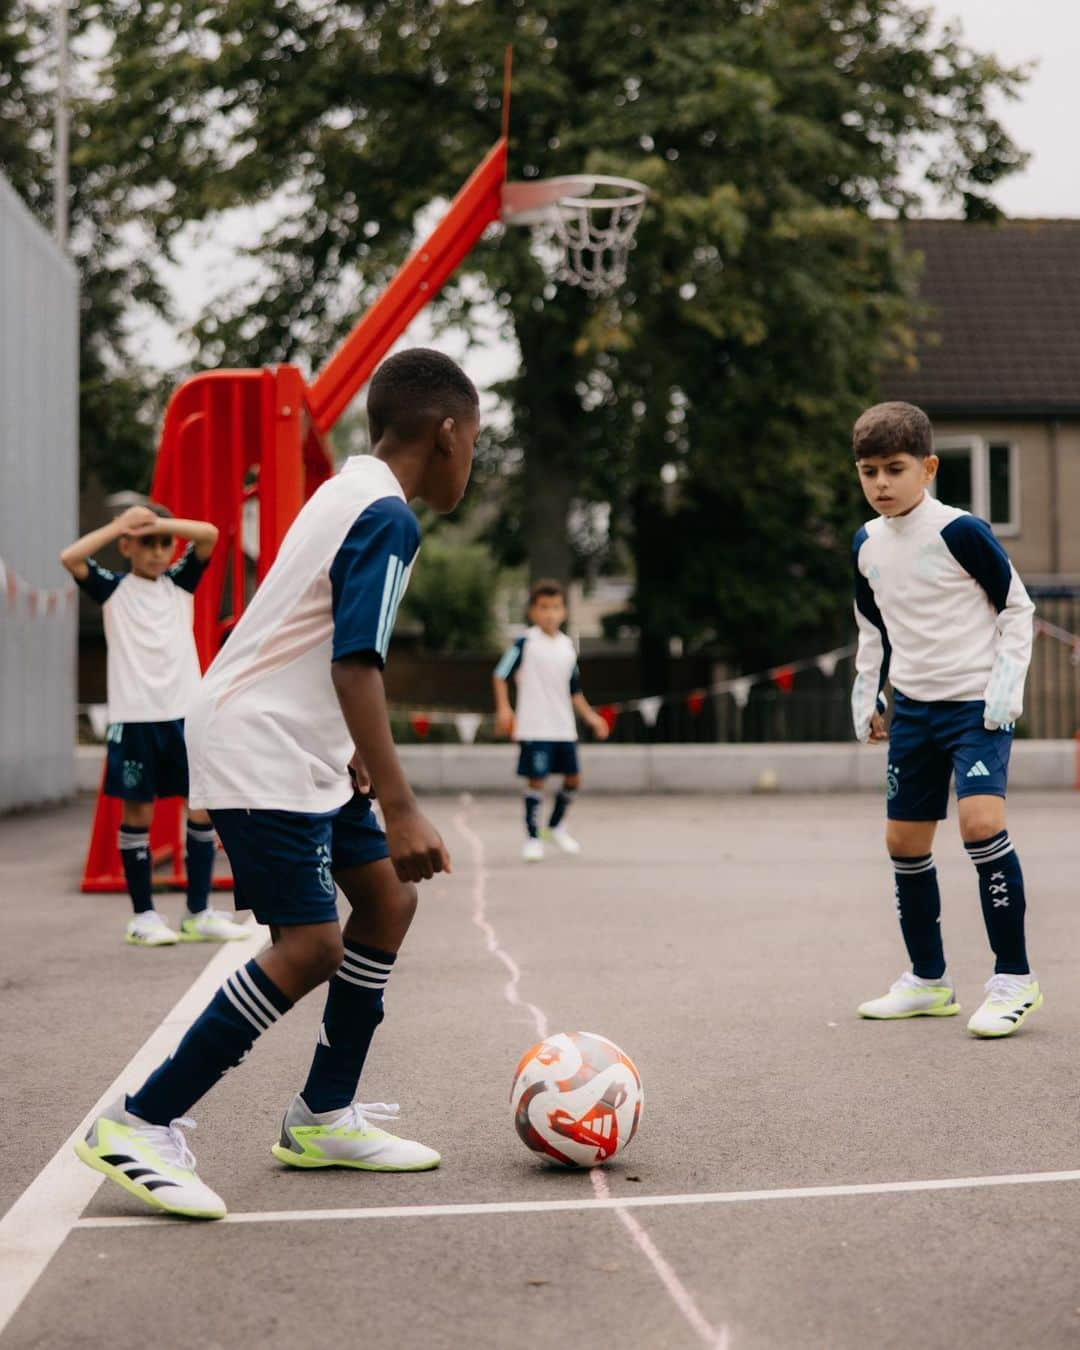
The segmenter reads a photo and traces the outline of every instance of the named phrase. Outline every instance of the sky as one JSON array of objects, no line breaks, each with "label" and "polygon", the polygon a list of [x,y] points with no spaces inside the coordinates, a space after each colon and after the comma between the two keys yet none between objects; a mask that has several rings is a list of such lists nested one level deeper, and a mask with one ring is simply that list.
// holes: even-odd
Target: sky
[{"label": "sky", "polygon": [[[992,195],[1008,216],[1080,217],[1080,162],[1076,87],[1080,70],[1080,0],[942,0],[935,6],[940,21],[959,20],[967,43],[977,50],[991,52],[1006,64],[1035,63],[1018,102],[1002,101],[996,112],[1015,141],[1033,155],[1026,169],[1005,181]],[[182,337],[183,330],[237,272],[234,249],[256,233],[261,223],[255,212],[233,212],[209,231],[194,232],[180,249],[180,264],[165,275],[174,294],[180,321],[175,327],[151,320],[139,328],[137,345],[164,370],[191,359],[191,349]],[[469,355],[469,370],[484,387],[512,373],[517,354],[505,343],[491,341]],[[410,345],[432,341],[431,329],[422,313],[403,339]],[[441,346],[460,359],[465,353],[465,340],[452,334],[438,338]]]}]

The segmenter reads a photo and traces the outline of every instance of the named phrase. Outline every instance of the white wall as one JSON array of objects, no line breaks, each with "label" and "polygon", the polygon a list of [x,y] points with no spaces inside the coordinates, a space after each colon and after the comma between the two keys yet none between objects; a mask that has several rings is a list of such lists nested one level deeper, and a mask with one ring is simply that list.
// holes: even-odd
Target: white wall
[{"label": "white wall", "polygon": [[[76,271],[33,217],[4,178],[0,175],[0,562],[38,592],[56,591],[69,580],[57,561],[58,552],[76,536],[78,473],[78,292]],[[0,588],[0,811],[60,800],[75,790],[75,605],[61,605],[56,613],[32,615],[26,590],[12,599]]]}]

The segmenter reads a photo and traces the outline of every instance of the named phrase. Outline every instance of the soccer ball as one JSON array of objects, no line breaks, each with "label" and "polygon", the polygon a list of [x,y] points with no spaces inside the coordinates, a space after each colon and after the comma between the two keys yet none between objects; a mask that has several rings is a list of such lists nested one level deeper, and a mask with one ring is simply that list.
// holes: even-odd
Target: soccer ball
[{"label": "soccer ball", "polygon": [[641,1079],[632,1061],[613,1042],[591,1032],[552,1034],[527,1052],[516,1069],[511,1095],[517,1133],[531,1151],[568,1166],[590,1168],[609,1160],[627,1146],[638,1128],[644,1100]]}]

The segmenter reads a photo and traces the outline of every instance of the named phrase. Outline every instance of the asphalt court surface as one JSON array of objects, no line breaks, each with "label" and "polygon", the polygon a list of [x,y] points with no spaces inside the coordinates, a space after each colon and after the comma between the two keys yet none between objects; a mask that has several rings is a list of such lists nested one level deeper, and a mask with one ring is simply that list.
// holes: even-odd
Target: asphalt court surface
[{"label": "asphalt court surface", "polygon": [[[302,1221],[74,1228],[0,1337],[0,1348],[289,1345],[353,1334],[389,1347],[562,1347],[570,1341],[637,1347],[931,1347],[1080,1345],[1080,1280],[1075,1261],[1080,1181],[632,1208],[640,1242],[610,1209],[597,1209],[589,1175],[558,1171],[533,1158],[515,1137],[507,1099],[514,1066],[537,1035],[534,1012],[507,1002],[508,971],[475,921],[478,902],[520,977],[519,992],[557,1030],[590,1029],[614,1038],[637,1062],[647,1095],[640,1135],[604,1175],[616,1200],[1078,1170],[1077,1112],[1080,932],[1076,919],[1080,801],[1074,794],[1016,794],[1009,824],[1026,870],[1030,949],[1047,1004],[1014,1039],[978,1043],[964,1029],[990,970],[973,872],[948,821],[936,847],[944,901],[944,933],[964,1015],[875,1025],[853,1016],[860,999],[882,992],[903,967],[877,797],[591,798],[584,792],[571,823],[587,851],[529,867],[520,861],[519,805],[512,797],[427,803],[454,856],[455,874],[422,887],[421,909],[393,979],[360,1096],[403,1103],[400,1131],[440,1148],[444,1165],[435,1173],[398,1177],[284,1171],[270,1155],[283,1109],[306,1073],[322,998],[308,999],[260,1041],[247,1061],[194,1110],[199,1171],[238,1215],[304,1213]],[[195,945],[149,952],[123,945],[124,898],[80,895],[75,890],[91,812],[84,805],[0,822],[2,1060],[0,1209],[15,1201],[204,967],[214,949]],[[577,1209],[317,1220],[330,1210],[570,1201]],[[82,1221],[144,1215],[137,1202],[105,1183]],[[160,908],[174,918],[182,900],[164,896]]]}]

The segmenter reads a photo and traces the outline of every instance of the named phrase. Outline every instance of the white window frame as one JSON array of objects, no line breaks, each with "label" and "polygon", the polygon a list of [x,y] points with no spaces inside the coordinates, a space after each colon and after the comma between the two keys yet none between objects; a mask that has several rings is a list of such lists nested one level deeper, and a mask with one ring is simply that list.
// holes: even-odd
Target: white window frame
[{"label": "white window frame", "polygon": [[[1003,537],[1014,537],[1020,534],[1021,509],[1020,504],[1020,479],[1018,446],[1016,442],[1005,438],[990,438],[974,435],[936,437],[935,448],[938,452],[968,451],[971,458],[972,499],[971,508],[972,514],[990,522],[996,534]],[[1009,454],[1008,464],[1011,517],[1008,521],[995,521],[990,519],[990,488],[989,453],[991,444],[1007,446]],[[932,495],[937,496],[936,481],[931,487]]]}]

